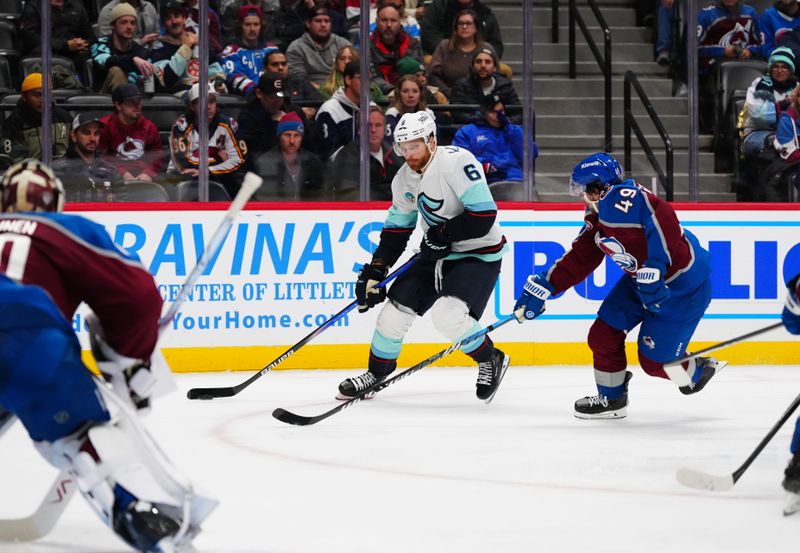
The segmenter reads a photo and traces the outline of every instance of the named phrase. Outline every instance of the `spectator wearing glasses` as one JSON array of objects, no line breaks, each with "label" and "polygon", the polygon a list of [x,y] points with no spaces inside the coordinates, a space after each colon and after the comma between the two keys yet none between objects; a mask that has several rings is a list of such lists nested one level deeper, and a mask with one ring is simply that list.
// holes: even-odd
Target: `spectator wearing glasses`
[{"label": "spectator wearing glasses", "polygon": [[494,51],[490,44],[484,42],[478,23],[477,14],[472,10],[461,10],[454,19],[452,33],[448,39],[443,39],[437,46],[432,55],[429,69],[430,83],[440,89],[448,98],[452,96],[452,89],[456,82],[469,74],[475,52],[480,49],[487,49]]},{"label": "spectator wearing glasses", "polygon": [[101,120],[102,126],[100,130],[99,145],[107,160],[122,176],[126,180],[152,181],[157,179],[164,166],[164,153],[159,132],[155,124],[142,114],[142,99],[139,91],[134,85],[124,84],[114,90],[112,97],[114,113],[104,116]]},{"label": "spectator wearing glasses", "polygon": [[483,38],[491,44],[498,58],[502,58],[504,50],[499,24],[496,17],[490,8],[478,0],[433,0],[428,4],[426,4],[424,14],[420,20],[422,47],[426,54],[432,54],[438,45],[451,34],[456,16],[461,11],[467,9],[473,10],[478,16],[479,29]]}]

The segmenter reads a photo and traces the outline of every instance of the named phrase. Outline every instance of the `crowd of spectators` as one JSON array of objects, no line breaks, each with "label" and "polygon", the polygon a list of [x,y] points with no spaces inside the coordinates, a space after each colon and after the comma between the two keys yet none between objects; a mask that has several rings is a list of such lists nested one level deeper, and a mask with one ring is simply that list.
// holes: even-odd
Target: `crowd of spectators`
[{"label": "crowd of spectators", "polygon": [[[52,53],[69,59],[73,65],[54,63],[52,86],[58,92],[70,87],[76,96],[92,92],[102,102],[88,111],[71,106],[68,94],[56,94],[52,112],[52,156],[57,173],[63,177],[69,193],[89,188],[108,193],[128,182],[172,185],[199,177],[199,124],[208,123],[209,178],[221,184],[229,195],[235,194],[245,170],[257,171],[267,182],[256,197],[267,200],[315,199],[356,200],[359,195],[359,118],[361,85],[370,86],[369,122],[370,194],[373,199],[389,199],[392,178],[403,162],[391,149],[392,127],[404,113],[426,110],[441,127],[440,144],[449,144],[460,126],[471,122],[472,110],[478,120],[498,121],[494,114],[508,106],[519,109],[519,99],[499,59],[504,47],[493,11],[479,0],[434,0],[423,4],[414,0],[375,0],[371,16],[369,80],[362,77],[357,49],[360,11],[356,0],[213,0],[209,8],[208,113],[199,114],[199,14],[196,0],[165,0],[158,5],[146,0],[114,0],[100,5],[79,0],[52,0]],[[21,81],[18,104],[7,113],[2,128],[3,153],[8,163],[41,154],[42,74],[35,65]],[[19,18],[20,49],[23,56],[41,55],[39,3],[28,1]],[[170,122],[147,110],[148,100],[166,95],[181,99]],[[486,167],[521,181],[521,157],[517,169],[505,170],[509,160],[486,160]],[[508,116],[502,115],[506,136],[515,137]],[[472,107],[453,112],[446,106],[452,102]],[[500,98],[487,116],[486,98]],[[521,142],[508,152],[521,150]]]}]

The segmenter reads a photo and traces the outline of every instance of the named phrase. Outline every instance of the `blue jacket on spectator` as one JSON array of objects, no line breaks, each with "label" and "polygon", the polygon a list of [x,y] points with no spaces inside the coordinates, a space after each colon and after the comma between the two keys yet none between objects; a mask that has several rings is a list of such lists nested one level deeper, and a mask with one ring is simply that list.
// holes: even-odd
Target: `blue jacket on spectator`
[{"label": "blue jacket on spectator", "polygon": [[780,10],[781,5],[776,3],[776,5],[765,10],[758,21],[758,26],[761,36],[762,45],[760,46],[759,53],[765,58],[769,58],[772,52],[778,45],[781,38],[784,34],[800,25],[800,12],[794,17],[787,14]]},{"label": "blue jacket on spectator", "polygon": [[480,116],[458,130],[452,144],[465,149],[472,153],[482,164],[489,183],[500,181],[523,181],[522,169],[523,161],[523,130],[521,126],[509,123],[502,128],[496,128],[489,125],[484,116]]},{"label": "blue jacket on spectator", "polygon": [[737,8],[730,11],[720,6],[717,1],[702,10],[698,16],[698,49],[700,72],[704,74],[708,72],[715,59],[723,58],[726,47],[731,46],[743,49],[748,49],[753,53],[758,54],[760,47],[760,36],[757,23],[758,15],[756,10],[751,6],[740,3]]}]

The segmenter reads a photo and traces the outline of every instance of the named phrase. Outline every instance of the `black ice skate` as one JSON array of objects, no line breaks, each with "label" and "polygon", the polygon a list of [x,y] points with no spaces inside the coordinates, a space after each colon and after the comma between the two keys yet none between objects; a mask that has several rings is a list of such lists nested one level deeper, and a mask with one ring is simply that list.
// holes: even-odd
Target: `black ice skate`
[{"label": "black ice skate", "polygon": [[[372,371],[368,371],[363,374],[352,378],[345,379],[339,386],[336,398],[340,400],[348,400],[361,394],[365,391],[371,390],[386,378],[386,376],[376,376]],[[371,399],[375,393],[366,393],[363,399]]]},{"label": "black ice skate", "polygon": [[490,403],[495,395],[509,365],[510,357],[506,355],[500,350],[495,348],[491,361],[482,362],[478,364],[479,373],[476,385],[476,394],[478,398]]},{"label": "black ice skate", "polygon": [[679,391],[687,396],[698,392],[703,389],[713,376],[719,371],[727,365],[727,362],[721,362],[712,357],[701,357],[696,360],[697,365],[695,370],[702,370],[702,373],[698,380],[686,386],[679,387]]},{"label": "black ice skate", "polygon": [[783,488],[788,492],[783,511],[784,516],[791,515],[800,510],[800,453],[796,453],[791,459],[784,472],[785,476],[782,483]]},{"label": "black ice skate", "polygon": [[625,418],[627,414],[626,409],[628,402],[628,385],[632,375],[631,371],[626,371],[623,392],[619,398],[611,400],[604,395],[587,396],[576,401],[574,407],[574,417],[584,419],[619,418]]}]

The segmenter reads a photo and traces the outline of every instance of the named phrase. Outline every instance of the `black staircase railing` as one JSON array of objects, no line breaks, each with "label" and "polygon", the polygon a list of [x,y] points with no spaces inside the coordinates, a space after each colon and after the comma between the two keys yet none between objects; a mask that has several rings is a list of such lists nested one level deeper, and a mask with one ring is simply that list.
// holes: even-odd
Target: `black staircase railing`
[{"label": "black staircase railing", "polygon": [[576,6],[575,0],[569,0],[569,78],[576,79],[576,41],[575,26],[577,22],[588,45],[593,54],[604,77],[605,115],[605,151],[612,151],[612,80],[611,31],[595,0],[586,0],[589,6],[593,12],[603,32],[604,48],[604,55],[601,54],[586,24]]},{"label": "black staircase railing", "polygon": [[[649,162],[656,172],[660,186],[666,193],[666,200],[673,201],[674,195],[674,150],[672,141],[661,120],[633,71],[627,71],[624,80],[624,169],[629,175],[632,168],[631,128],[635,133]],[[666,158],[666,172],[664,172],[655,156],[652,148],[646,139],[631,109],[631,87],[635,89],[650,119],[664,142]]]},{"label": "black staircase railing", "polygon": [[559,42],[559,0],[552,0],[551,7],[551,42],[555,44]]}]

